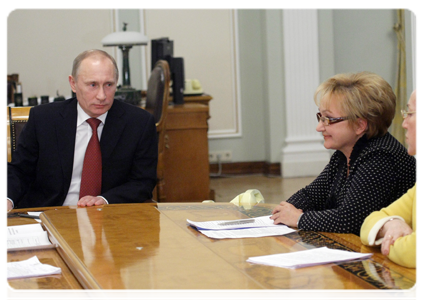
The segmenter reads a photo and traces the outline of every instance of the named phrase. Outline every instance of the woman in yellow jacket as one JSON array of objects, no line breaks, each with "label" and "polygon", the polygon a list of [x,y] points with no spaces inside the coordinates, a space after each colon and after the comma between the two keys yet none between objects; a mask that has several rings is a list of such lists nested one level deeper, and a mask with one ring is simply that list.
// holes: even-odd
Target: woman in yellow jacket
[{"label": "woman in yellow jacket", "polygon": [[[381,250],[382,254],[387,255],[391,260],[400,265],[411,268],[416,268],[416,185],[395,202],[379,211],[374,212],[367,217],[362,225],[360,234],[362,243],[366,245],[373,246],[381,245]],[[406,141],[408,145],[408,152],[411,156],[416,154],[416,91],[414,91],[411,96],[408,103],[408,110],[402,112],[404,119],[402,126],[407,130],[406,135]]]}]

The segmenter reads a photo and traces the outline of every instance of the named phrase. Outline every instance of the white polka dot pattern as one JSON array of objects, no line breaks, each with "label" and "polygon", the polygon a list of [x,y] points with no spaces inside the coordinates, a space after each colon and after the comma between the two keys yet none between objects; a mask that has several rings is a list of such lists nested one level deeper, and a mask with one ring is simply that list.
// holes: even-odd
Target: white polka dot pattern
[{"label": "white polka dot pattern", "polygon": [[342,152],[336,151],[323,171],[311,184],[300,190],[286,201],[305,211],[298,224],[298,229],[331,232],[360,234],[360,228],[365,218],[372,212],[387,206],[402,196],[409,188],[413,187],[416,181],[416,162],[414,157],[408,155],[406,149],[391,135],[387,133],[383,137],[375,138],[368,140],[364,137],[357,142],[350,157],[350,167],[349,173],[347,177],[347,161]]}]

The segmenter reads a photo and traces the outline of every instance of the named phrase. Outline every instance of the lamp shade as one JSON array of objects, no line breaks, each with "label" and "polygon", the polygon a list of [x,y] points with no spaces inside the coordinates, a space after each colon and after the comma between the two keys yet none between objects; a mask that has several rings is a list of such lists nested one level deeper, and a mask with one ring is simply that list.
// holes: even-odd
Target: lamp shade
[{"label": "lamp shade", "polygon": [[128,45],[126,46],[135,45],[147,45],[148,41],[148,37],[138,32],[126,31],[122,31],[118,32],[115,32],[108,35],[103,38],[101,42],[102,42],[103,46],[117,46]]}]

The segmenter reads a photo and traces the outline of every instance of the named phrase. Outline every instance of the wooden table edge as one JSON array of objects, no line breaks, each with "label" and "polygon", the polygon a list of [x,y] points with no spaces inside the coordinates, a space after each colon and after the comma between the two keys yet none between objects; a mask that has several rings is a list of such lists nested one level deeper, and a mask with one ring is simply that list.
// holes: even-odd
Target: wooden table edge
[{"label": "wooden table edge", "polygon": [[52,243],[57,245],[57,251],[81,285],[86,289],[101,289],[101,287],[94,277],[87,269],[82,261],[78,257],[56,229],[45,214],[41,214],[40,217],[45,227],[48,232],[50,239]]}]

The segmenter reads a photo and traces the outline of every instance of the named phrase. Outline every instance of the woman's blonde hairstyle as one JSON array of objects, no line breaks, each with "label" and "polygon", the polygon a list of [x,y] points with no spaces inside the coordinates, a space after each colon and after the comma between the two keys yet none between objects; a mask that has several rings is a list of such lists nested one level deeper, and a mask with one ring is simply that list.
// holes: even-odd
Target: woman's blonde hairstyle
[{"label": "woman's blonde hairstyle", "polygon": [[366,133],[367,138],[383,136],[387,131],[395,115],[396,97],[390,85],[380,76],[376,74],[368,72],[362,72],[350,74],[339,74],[332,77],[321,84],[317,89],[314,96],[314,101],[319,107],[321,103],[325,106],[329,106],[331,101],[335,101],[339,102],[340,107],[344,114],[343,117],[347,117],[350,125],[353,126],[359,118],[367,120],[368,126]]}]

